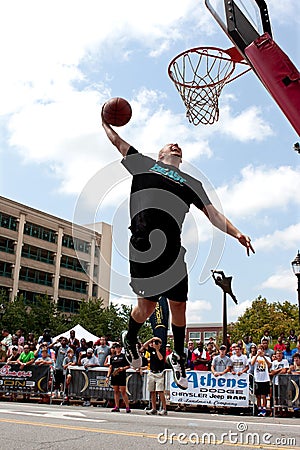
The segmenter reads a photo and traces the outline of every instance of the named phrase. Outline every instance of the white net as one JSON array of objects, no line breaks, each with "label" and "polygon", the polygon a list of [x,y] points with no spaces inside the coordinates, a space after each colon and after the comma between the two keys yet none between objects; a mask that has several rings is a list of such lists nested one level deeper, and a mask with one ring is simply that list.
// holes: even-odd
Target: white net
[{"label": "white net", "polygon": [[171,61],[168,72],[186,107],[186,115],[189,121],[195,125],[201,124],[213,124],[219,119],[219,109],[218,100],[223,87],[228,81],[235,68],[235,62],[228,53],[217,48],[211,47],[206,48],[196,48],[185,51]]}]

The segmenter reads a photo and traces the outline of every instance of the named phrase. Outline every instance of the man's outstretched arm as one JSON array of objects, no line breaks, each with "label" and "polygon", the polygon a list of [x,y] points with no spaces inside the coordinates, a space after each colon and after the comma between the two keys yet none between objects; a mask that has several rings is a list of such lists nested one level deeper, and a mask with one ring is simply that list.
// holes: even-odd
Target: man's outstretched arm
[{"label": "man's outstretched arm", "polygon": [[255,252],[251,244],[251,239],[247,236],[241,233],[230,221],[211,204],[204,206],[203,211],[213,225],[222,231],[232,236],[238,240],[242,245],[246,247],[248,257],[251,250],[254,254]]},{"label": "man's outstretched arm", "polygon": [[122,155],[124,157],[126,156],[129,148],[130,148],[130,144],[123,140],[108,123],[104,121],[103,114],[102,115],[102,125],[106,133],[108,138],[111,142],[119,151]]}]

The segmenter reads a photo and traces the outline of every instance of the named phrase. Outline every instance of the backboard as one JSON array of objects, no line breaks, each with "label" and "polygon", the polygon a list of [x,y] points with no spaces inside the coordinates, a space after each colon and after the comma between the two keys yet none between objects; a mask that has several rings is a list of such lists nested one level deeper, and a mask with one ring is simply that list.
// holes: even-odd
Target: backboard
[{"label": "backboard", "polygon": [[271,27],[267,7],[264,0],[205,0],[205,4],[209,10],[221,27],[241,53],[245,57],[245,48],[265,32],[268,32],[270,36],[272,36]]}]

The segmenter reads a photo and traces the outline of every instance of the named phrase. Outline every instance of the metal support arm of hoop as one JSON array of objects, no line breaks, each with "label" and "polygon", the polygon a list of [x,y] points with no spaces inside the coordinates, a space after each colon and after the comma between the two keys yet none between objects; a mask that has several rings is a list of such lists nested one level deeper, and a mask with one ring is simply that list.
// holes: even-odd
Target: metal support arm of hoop
[{"label": "metal support arm of hoop", "polygon": [[[215,47],[197,47],[185,51],[176,56],[170,63],[168,69],[168,73],[180,95],[186,107],[186,115],[189,121],[195,125],[201,124],[213,124],[219,119],[219,111],[218,100],[224,85],[247,72],[251,69],[235,47],[225,50]],[[248,66],[246,69],[231,79],[231,76],[236,68],[236,64],[242,64]]]}]

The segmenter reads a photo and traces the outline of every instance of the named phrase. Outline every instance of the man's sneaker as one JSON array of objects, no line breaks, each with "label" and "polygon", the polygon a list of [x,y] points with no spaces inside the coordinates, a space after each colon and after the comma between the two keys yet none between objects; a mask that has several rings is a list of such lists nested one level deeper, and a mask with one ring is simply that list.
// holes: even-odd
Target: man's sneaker
[{"label": "man's sneaker", "polygon": [[263,408],[261,411],[261,414],[259,414],[263,417],[267,416],[266,415],[266,409]]},{"label": "man's sneaker", "polygon": [[188,387],[188,383],[185,370],[185,356],[181,356],[181,357],[174,352],[171,353],[173,354],[168,355],[167,360],[173,372],[174,381],[180,389],[186,390]]},{"label": "man's sneaker", "polygon": [[162,416],[165,415],[167,415],[168,414],[167,410],[161,410],[161,412],[160,410],[158,414]]},{"label": "man's sneaker", "polygon": [[146,411],[146,414],[149,415],[157,415],[157,410],[153,409]]},{"label": "man's sneaker", "polygon": [[142,359],[139,353],[138,347],[138,343],[137,342],[133,343],[127,340],[127,331],[123,331],[122,336],[122,341],[125,352],[125,356],[128,362],[134,369],[139,369],[142,365]]}]

